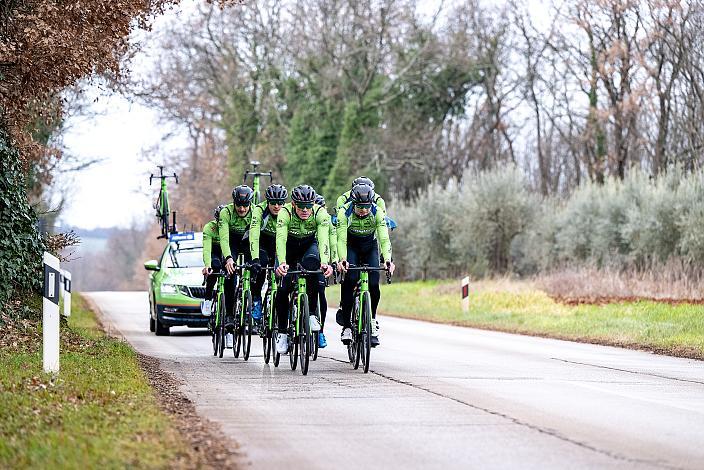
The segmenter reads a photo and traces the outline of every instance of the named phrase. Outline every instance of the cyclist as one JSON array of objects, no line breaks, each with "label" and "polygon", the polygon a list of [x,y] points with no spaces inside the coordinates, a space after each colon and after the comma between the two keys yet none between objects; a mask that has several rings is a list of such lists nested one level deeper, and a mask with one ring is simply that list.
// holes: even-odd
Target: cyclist
[{"label": "cyclist", "polygon": [[[327,307],[327,302],[325,292],[326,283],[325,278],[321,273],[318,279],[320,315],[321,315],[319,328],[318,345],[321,349],[327,347],[327,342],[323,331],[326,319]],[[330,254],[331,264],[334,268],[337,261],[337,238],[335,225],[331,223],[329,233]],[[315,200],[315,204],[323,208],[327,207],[324,197],[318,194]]]},{"label": "cyclist", "polygon": [[214,215],[215,219],[207,223],[203,228],[203,255],[204,267],[201,273],[207,277],[204,299],[201,303],[201,311],[203,315],[207,316],[211,314],[213,291],[216,280],[216,278],[210,274],[219,272],[222,267],[222,254],[218,229],[218,224],[221,210],[226,206],[220,204],[214,211]]},{"label": "cyclist", "polygon": [[261,319],[262,313],[261,291],[266,277],[266,271],[261,270],[261,266],[274,266],[276,255],[276,227],[277,217],[287,198],[288,194],[287,189],[281,184],[272,184],[265,191],[265,201],[253,207],[249,235],[249,241],[254,281],[252,285],[253,304],[252,316],[255,321],[256,328]]},{"label": "cyclist", "polygon": [[[339,196],[336,202],[336,210],[339,210],[339,208],[352,201],[351,194],[352,190],[346,192]],[[360,184],[364,184],[370,186],[373,190],[375,186],[373,182],[369,177],[361,176],[353,180],[352,184],[352,188]],[[374,203],[377,207],[377,210],[380,209],[384,212],[384,215],[386,215],[386,205],[384,199],[379,195],[375,193],[375,198]]]},{"label": "cyclist", "polygon": [[[286,276],[290,265],[295,270],[299,262],[305,270],[323,270],[326,277],[332,274],[332,269],[329,265],[329,232],[330,218],[327,212],[315,203],[316,192],[308,185],[298,185],[291,193],[292,202],[284,205],[277,218],[276,249],[278,265],[276,273],[283,278],[281,286],[276,293],[276,308],[280,332],[276,339],[277,352],[284,354],[288,349],[288,340],[287,331],[289,307],[287,298],[294,287],[291,276]],[[317,306],[318,286],[316,282],[307,282],[307,290],[310,311],[315,312]]]},{"label": "cyclist", "polygon": [[[245,185],[241,185],[234,188],[232,192],[233,202],[224,207],[220,213],[219,232],[222,254],[225,260],[225,269],[230,276],[235,270],[235,261],[240,253],[244,255],[246,261],[250,261],[250,254],[247,244],[248,231],[252,216],[251,205],[254,195],[253,189]],[[231,276],[225,283],[226,316],[225,325],[229,332],[234,326],[234,311],[237,276]]]},{"label": "cyclist", "polygon": [[[392,274],[395,268],[391,255],[391,244],[383,211],[379,210],[375,204],[375,194],[370,185],[360,184],[354,187],[351,193],[352,201],[344,205],[338,212],[338,220],[339,224],[337,232],[339,262],[337,267],[345,274],[350,263],[357,265],[367,265],[371,267],[379,267],[379,244],[385,261],[385,266]],[[352,340],[351,319],[351,314],[354,298],[354,290],[359,277],[359,272],[351,271],[344,279],[341,290],[342,298],[341,304],[343,319],[343,330],[341,336],[343,343],[347,344]],[[377,307],[380,299],[379,278],[379,271],[371,271],[369,275],[369,289],[371,296],[373,322],[371,343],[374,347],[380,344],[376,319]]]}]

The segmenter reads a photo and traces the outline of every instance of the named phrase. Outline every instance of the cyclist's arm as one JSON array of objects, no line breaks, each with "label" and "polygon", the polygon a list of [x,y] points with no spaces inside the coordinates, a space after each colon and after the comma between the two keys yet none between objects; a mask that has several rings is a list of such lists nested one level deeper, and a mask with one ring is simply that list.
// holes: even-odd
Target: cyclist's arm
[{"label": "cyclist's arm", "polygon": [[290,221],[290,214],[286,208],[282,208],[277,217],[276,238],[276,254],[279,263],[286,263],[286,246],[288,235],[288,228]]},{"label": "cyclist's arm", "polygon": [[337,244],[337,256],[340,261],[346,260],[347,256],[347,239],[348,223],[348,219],[345,213],[344,206],[338,210]]},{"label": "cyclist's arm", "polygon": [[231,256],[231,252],[229,244],[229,227],[232,214],[229,207],[225,207],[220,214],[220,219],[218,227],[220,242],[223,258],[226,259]]},{"label": "cyclist's arm", "polygon": [[317,232],[318,245],[321,259],[321,264],[328,265],[330,262],[330,253],[329,236],[331,223],[330,222],[330,217],[326,210],[321,208],[316,214]]},{"label": "cyclist's arm", "polygon": [[208,231],[204,230],[203,233],[203,259],[205,267],[210,268],[211,266],[212,241],[212,237]]},{"label": "cyclist's arm", "polygon": [[382,211],[378,211],[376,215],[376,235],[380,245],[381,249],[382,255],[385,261],[391,260],[391,254],[392,252],[390,239],[384,213]]},{"label": "cyclist's arm", "polygon": [[336,201],[335,210],[337,210],[341,207],[345,205],[347,201],[347,193],[344,193],[338,197]]},{"label": "cyclist's arm", "polygon": [[252,209],[252,215],[250,227],[249,232],[249,236],[251,259],[259,259],[260,233],[261,229],[262,217],[263,212],[259,206],[254,206]]},{"label": "cyclist's arm", "polygon": [[330,236],[329,242],[330,248],[330,256],[331,262],[337,262],[338,258],[337,251],[338,253],[337,240],[337,229],[331,221],[330,226],[329,236]]},{"label": "cyclist's arm", "polygon": [[384,200],[383,198],[379,196],[376,200],[375,202],[377,206],[377,209],[382,211],[384,216],[387,214],[385,201]]}]

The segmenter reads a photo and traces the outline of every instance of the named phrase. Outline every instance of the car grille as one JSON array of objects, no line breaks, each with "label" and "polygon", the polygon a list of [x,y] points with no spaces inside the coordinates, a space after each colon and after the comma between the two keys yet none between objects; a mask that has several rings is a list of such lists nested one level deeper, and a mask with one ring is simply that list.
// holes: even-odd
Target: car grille
[{"label": "car grille", "polygon": [[188,287],[189,291],[190,291],[189,295],[190,297],[199,298],[205,298],[205,287]]}]

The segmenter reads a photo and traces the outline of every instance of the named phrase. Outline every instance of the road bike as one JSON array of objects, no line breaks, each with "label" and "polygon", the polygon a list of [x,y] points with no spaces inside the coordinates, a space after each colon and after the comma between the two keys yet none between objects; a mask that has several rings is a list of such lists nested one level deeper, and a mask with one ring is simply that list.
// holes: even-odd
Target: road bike
[{"label": "road bike", "polygon": [[211,313],[208,328],[211,333],[211,338],[213,349],[213,355],[222,358],[225,347],[225,335],[227,334],[224,327],[225,310],[225,298],[224,289],[225,281],[228,276],[225,272],[214,272],[209,275],[204,275],[203,285],[206,285],[207,277],[212,276],[217,277],[216,288],[213,294],[214,298],[211,308]]},{"label": "road bike", "polygon": [[[275,350],[275,338],[276,322],[275,301],[278,283],[276,282],[275,267],[263,267],[268,276],[268,283],[266,293],[264,297],[263,304],[262,327],[260,331],[260,336],[263,341],[264,360],[267,365],[272,357],[272,350]],[[278,361],[275,357],[275,366],[278,366]]]},{"label": "road bike", "polygon": [[243,183],[246,183],[249,176],[251,176],[253,180],[253,185],[254,199],[253,203],[254,205],[258,204],[262,200],[260,196],[260,177],[264,176],[268,176],[271,182],[273,182],[273,176],[271,171],[267,172],[258,172],[256,168],[260,165],[260,161],[250,161],[250,163],[254,169],[245,171]]},{"label": "road bike", "polygon": [[172,226],[169,226],[170,209],[168,195],[168,190],[166,180],[169,178],[173,178],[178,185],[178,177],[175,172],[171,175],[164,175],[164,166],[158,166],[160,174],[158,175],[151,174],[149,179],[151,187],[153,179],[160,179],[161,181],[159,196],[154,206],[156,210],[156,216],[161,226],[161,234],[158,238],[168,238],[169,232],[176,232],[176,211],[173,212],[173,222]]},{"label": "road bike", "polygon": [[391,283],[391,274],[386,267],[355,266],[350,264],[347,271],[358,271],[360,276],[354,289],[354,299],[351,322],[352,326],[352,340],[347,346],[349,360],[355,370],[358,369],[361,361],[364,373],[368,373],[370,362],[372,327],[371,322],[375,321],[372,317],[371,296],[369,289],[369,272],[374,271],[385,271],[388,285]]},{"label": "road bike", "polygon": [[[313,349],[310,322],[309,300],[307,293],[307,277],[316,276],[323,272],[320,270],[306,271],[299,263],[296,270],[288,271],[286,275],[293,275],[294,288],[290,294],[289,301],[289,325],[287,331],[289,348],[287,352],[289,356],[291,369],[296,370],[298,359],[300,359],[301,373],[307,375],[311,353]],[[274,363],[277,367],[281,355],[275,351]],[[278,334],[278,328],[274,329]],[[283,277],[279,282],[283,282]]]},{"label": "road bike", "polygon": [[252,331],[254,327],[252,313],[251,272],[251,264],[243,262],[243,255],[238,255],[238,263],[234,266],[236,270],[235,274],[238,280],[237,284],[235,309],[234,348],[234,357],[239,357],[240,350],[242,350],[244,360],[247,361],[250,355]]}]

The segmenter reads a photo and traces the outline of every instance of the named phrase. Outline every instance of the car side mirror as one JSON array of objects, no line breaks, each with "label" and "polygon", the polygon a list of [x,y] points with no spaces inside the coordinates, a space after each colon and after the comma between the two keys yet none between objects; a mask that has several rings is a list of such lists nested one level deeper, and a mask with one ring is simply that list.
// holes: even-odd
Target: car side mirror
[{"label": "car side mirror", "polygon": [[160,269],[158,265],[158,261],[156,260],[149,260],[144,263],[144,267],[146,270],[153,271],[159,271]]}]

